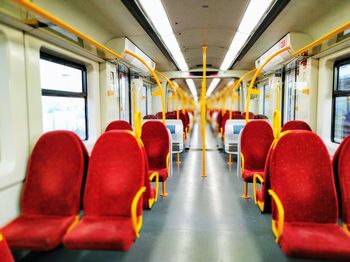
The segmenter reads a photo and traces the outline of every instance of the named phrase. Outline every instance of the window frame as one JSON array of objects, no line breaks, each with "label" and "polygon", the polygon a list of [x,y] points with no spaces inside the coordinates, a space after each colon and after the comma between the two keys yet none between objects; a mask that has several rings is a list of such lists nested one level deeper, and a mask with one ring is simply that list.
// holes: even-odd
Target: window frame
[{"label": "window frame", "polygon": [[87,70],[85,65],[79,64],[47,53],[40,51],[40,60],[44,60],[58,64],[77,69],[82,71],[82,92],[74,92],[58,90],[54,90],[41,88],[41,92],[42,96],[61,97],[82,98],[84,99],[85,121],[85,137],[82,141],[86,141],[89,139],[88,116],[88,103],[87,80]]},{"label": "window frame", "polygon": [[340,142],[335,141],[335,118],[336,98],[343,97],[350,97],[350,90],[338,90],[339,72],[339,67],[343,66],[344,65],[350,64],[350,58],[349,58],[342,60],[338,61],[334,64],[333,73],[333,77],[332,98],[332,109],[331,130],[331,141],[334,143],[338,144],[342,143]]}]

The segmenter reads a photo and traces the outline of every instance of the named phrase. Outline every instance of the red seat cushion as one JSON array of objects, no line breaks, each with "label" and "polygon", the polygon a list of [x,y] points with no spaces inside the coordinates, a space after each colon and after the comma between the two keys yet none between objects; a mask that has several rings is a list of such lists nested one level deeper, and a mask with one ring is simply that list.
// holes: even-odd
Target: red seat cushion
[{"label": "red seat cushion", "polygon": [[[159,181],[162,182],[166,181],[168,177],[167,170],[166,168],[161,168],[163,169],[155,169],[149,170],[149,175],[150,175],[154,172],[158,172],[159,176]],[[155,178],[154,180],[151,182],[155,182]]]},{"label": "red seat cushion", "polygon": [[253,182],[253,178],[255,173],[259,174],[259,175],[263,176],[264,170],[252,170],[244,169],[243,176],[244,181],[247,182]]},{"label": "red seat cushion", "polygon": [[294,257],[320,259],[343,259],[350,260],[350,237],[336,224],[329,223],[329,224],[298,222],[293,223],[285,223],[281,243],[280,242],[282,250],[289,256]]},{"label": "red seat cushion", "polygon": [[0,261],[3,262],[13,262],[14,260],[14,259],[6,241],[0,233]]},{"label": "red seat cushion", "polygon": [[19,249],[42,250],[48,250],[52,249],[56,247],[60,244],[63,237],[70,225],[73,223],[75,216],[59,217],[61,216],[37,216],[21,215],[13,221],[3,229],[3,233],[9,244],[12,248]]},{"label": "red seat cushion", "polygon": [[129,249],[133,243],[134,239],[134,233],[131,226],[131,217],[95,217],[85,216],[71,232],[64,237],[64,244],[67,248],[74,249],[89,249],[112,250],[120,250],[125,251]]},{"label": "red seat cushion", "polygon": [[123,120],[115,120],[117,121],[112,121],[106,128],[105,132],[113,130],[127,130],[132,131],[132,127],[131,126],[127,121]]}]

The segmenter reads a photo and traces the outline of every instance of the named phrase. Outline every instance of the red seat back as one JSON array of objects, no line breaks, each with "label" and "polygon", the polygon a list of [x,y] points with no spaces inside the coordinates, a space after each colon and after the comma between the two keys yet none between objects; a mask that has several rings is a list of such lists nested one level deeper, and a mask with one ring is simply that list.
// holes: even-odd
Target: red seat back
[{"label": "red seat back", "polygon": [[186,114],[183,113],[182,110],[179,112],[179,117],[181,120],[183,124],[183,131],[185,132],[187,127],[189,126],[189,119]]},{"label": "red seat back", "polygon": [[0,261],[3,262],[13,262],[14,260],[14,259],[7,243],[5,239],[1,233],[0,234]]},{"label": "red seat back", "polygon": [[[250,112],[249,113],[249,119],[254,119],[254,113]],[[246,112],[243,112],[242,115],[245,119],[246,116]]]},{"label": "red seat back", "polygon": [[254,115],[254,119],[268,119],[268,117],[262,114],[256,114],[258,115]]},{"label": "red seat back", "polygon": [[284,208],[285,217],[285,221],[292,222],[336,223],[337,219],[338,210],[336,193],[330,157],[326,147],[320,138],[312,132],[299,130],[290,132],[281,137],[277,143],[272,153],[270,164],[270,177],[271,189],[277,194],[281,201]]},{"label": "red seat back", "polygon": [[117,121],[112,121],[106,128],[105,132],[113,130],[128,130],[132,131],[132,127],[131,126],[127,121],[123,120],[115,120]]},{"label": "red seat back", "polygon": [[177,119],[176,111],[174,112],[167,112],[166,115],[166,119]]},{"label": "red seat back", "polygon": [[282,126],[282,127],[281,131],[283,132],[289,130],[303,130],[312,131],[311,127],[305,122],[300,120],[292,120],[287,122]]},{"label": "red seat back", "polygon": [[241,151],[244,157],[244,168],[251,170],[263,170],[264,168],[267,155],[274,138],[272,129],[268,122],[261,120],[254,120],[246,124],[242,131],[241,138]]},{"label": "red seat back", "polygon": [[350,134],[342,142],[338,147],[333,157],[332,161],[335,178],[335,181],[338,195],[339,203],[339,210],[341,211],[343,222],[350,225]]},{"label": "red seat back", "polygon": [[162,112],[158,112],[156,115],[157,120],[158,119],[162,119]]},{"label": "red seat back", "polygon": [[221,120],[222,134],[223,136],[225,133],[225,125],[227,121],[228,120],[230,115],[229,111],[228,111],[222,116]]},{"label": "red seat back", "polygon": [[[135,136],[129,131],[110,131],[101,135],[96,142],[91,155],[86,185],[84,201],[84,207],[85,215],[94,216],[131,216],[130,212],[131,204],[136,193],[144,184],[145,169],[142,145],[137,140]],[[138,212],[140,215],[142,211],[142,201],[139,201]]]},{"label": "red seat back", "polygon": [[22,210],[23,214],[32,215],[38,214],[45,215],[69,215],[76,214],[79,210],[81,192],[86,156],[87,152],[80,139],[73,132],[67,131],[52,131],[46,133],[40,137],[34,148],[28,163],[27,174],[22,196]]},{"label": "red seat back", "polygon": [[150,115],[146,115],[142,118],[145,119],[157,119],[157,117],[158,116],[154,115],[148,114]]},{"label": "red seat back", "polygon": [[168,132],[166,126],[162,122],[158,121],[149,121],[144,123],[142,127],[142,133],[141,138],[143,142],[147,155],[149,165],[150,169],[157,169],[166,168],[166,159],[169,152],[170,140]]}]

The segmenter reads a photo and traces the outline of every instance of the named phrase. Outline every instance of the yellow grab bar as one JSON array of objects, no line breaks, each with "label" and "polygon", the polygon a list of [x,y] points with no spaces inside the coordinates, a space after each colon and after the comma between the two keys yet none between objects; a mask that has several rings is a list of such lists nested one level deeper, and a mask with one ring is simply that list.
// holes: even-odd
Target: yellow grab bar
[{"label": "yellow grab bar", "polygon": [[75,28],[48,12],[28,0],[13,0],[16,2],[20,5],[26,8],[36,14],[40,16],[70,32],[82,39],[92,44],[98,48],[102,50],[119,59],[123,59],[123,57],[119,54],[110,49],[82,32]]},{"label": "yellow grab bar", "polygon": [[131,213],[132,225],[135,236],[137,239],[139,236],[139,231],[141,230],[142,224],[142,215],[138,216],[137,215],[137,206],[142,195],[145,192],[146,188],[147,187],[141,187],[135,195],[132,202],[131,209]]},{"label": "yellow grab bar", "polygon": [[159,88],[159,95],[161,96],[162,112],[162,120],[164,124],[166,119],[165,116],[165,98],[162,86],[159,79],[156,74],[154,70],[150,67],[146,61],[134,53],[128,50],[125,50],[124,53],[129,55],[135,58],[141,62],[148,70],[156,81],[157,85]]},{"label": "yellow grab bar", "polygon": [[256,71],[253,77],[249,86],[248,91],[246,105],[246,123],[248,123],[249,119],[249,113],[250,105],[251,93],[252,95],[254,85],[257,78],[260,74],[262,70],[265,66],[267,64],[275,57],[281,53],[282,53],[290,49],[289,45],[277,51],[268,57],[259,67]]},{"label": "yellow grab bar", "polygon": [[275,222],[273,218],[272,221],[272,230],[276,238],[276,243],[279,243],[280,239],[281,238],[283,233],[284,219],[284,209],[282,204],[278,196],[273,190],[269,189],[268,192],[271,196],[276,205],[278,214],[277,228],[276,225],[276,220]]}]

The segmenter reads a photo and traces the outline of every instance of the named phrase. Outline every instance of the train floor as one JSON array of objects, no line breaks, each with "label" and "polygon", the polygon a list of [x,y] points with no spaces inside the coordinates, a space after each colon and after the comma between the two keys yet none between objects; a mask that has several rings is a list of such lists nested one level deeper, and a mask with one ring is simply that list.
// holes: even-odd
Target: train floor
[{"label": "train floor", "polygon": [[[214,136],[208,124],[207,127],[207,177],[201,177],[201,150],[199,128],[197,123],[193,128],[191,142],[191,149],[181,154],[182,164],[176,164],[174,155],[173,174],[169,179],[167,185],[169,196],[165,198],[160,198],[151,211],[144,211],[141,235],[128,252],[83,250],[83,251],[68,250],[61,247],[46,253],[31,253],[20,261],[80,261],[157,261],[161,262],[210,261],[294,261],[283,254],[276,243],[271,230],[271,214],[261,214],[255,205],[252,198],[247,200],[240,198],[243,188],[243,184],[236,174],[236,161],[231,165],[227,164],[228,155],[217,150]],[[250,194],[252,190],[250,185]]]}]

